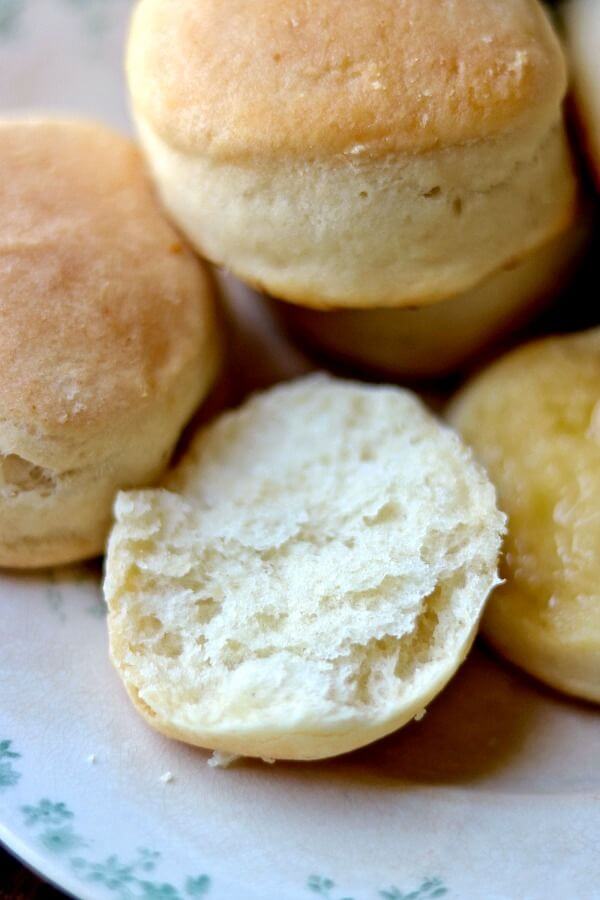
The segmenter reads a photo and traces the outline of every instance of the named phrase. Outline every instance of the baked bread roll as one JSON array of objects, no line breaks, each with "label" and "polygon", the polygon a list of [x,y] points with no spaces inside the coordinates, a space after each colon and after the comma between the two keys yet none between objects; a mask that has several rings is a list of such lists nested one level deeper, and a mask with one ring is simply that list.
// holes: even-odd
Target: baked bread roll
[{"label": "baked bread roll", "polygon": [[112,505],[117,489],[152,483],[163,471],[182,428],[211,385],[217,368],[218,352],[212,285],[208,276],[158,209],[137,150],[129,141],[94,123],[35,120],[0,122],[0,352],[4,375],[0,380],[0,566],[30,567],[64,563],[101,553],[111,521]]},{"label": "baked bread roll", "polygon": [[560,109],[566,87],[566,69],[561,47],[538,0],[505,0],[501,3],[476,0],[327,0],[307,6],[304,0],[177,0],[140,0],[133,17],[127,65],[133,108],[143,144],[165,205],[196,247],[207,257],[270,295],[315,308],[366,308],[420,305],[458,296],[505,266],[516,264],[566,227],[573,213],[575,183]]},{"label": "baked bread roll", "polygon": [[439,424],[411,393],[393,388],[365,386],[316,375],[268,390],[200,432],[165,489],[119,493],[107,558],[105,588],[112,659],[136,707],[152,726],[169,736],[227,753],[270,758],[315,759],[351,750],[391,732],[417,715],[445,684],[468,653],[486,597],[494,585],[504,517],[496,509],[494,489],[455,434]]},{"label": "baked bread roll", "polygon": [[600,701],[600,400],[600,328],[586,333],[536,342],[509,354],[467,385],[450,408],[450,419],[472,446],[497,487],[500,506],[509,516],[509,530],[501,573],[507,582],[493,594],[483,620],[483,633],[501,653],[533,675],[560,690],[590,700]]},{"label": "baked bread roll", "polygon": [[564,9],[567,38],[574,83],[574,92],[577,103],[578,116],[588,154],[597,183],[600,187],[600,6],[597,0],[569,0]]},{"label": "baked bread roll", "polygon": [[590,225],[587,214],[582,209],[582,215],[570,229],[531,254],[515,266],[497,272],[469,291],[440,303],[407,309],[380,309],[323,311],[269,300],[270,309],[298,343],[364,371],[375,372],[393,378],[431,378],[449,374],[464,366],[503,337],[523,327],[565,288],[589,241]]}]

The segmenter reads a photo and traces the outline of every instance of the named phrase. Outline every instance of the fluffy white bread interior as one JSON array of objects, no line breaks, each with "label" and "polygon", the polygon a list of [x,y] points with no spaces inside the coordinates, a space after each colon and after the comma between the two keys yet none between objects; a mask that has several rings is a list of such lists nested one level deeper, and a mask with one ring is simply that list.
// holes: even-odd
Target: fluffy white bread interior
[{"label": "fluffy white bread interior", "polygon": [[564,12],[570,58],[574,81],[574,92],[576,97],[580,122],[586,138],[587,148],[597,182],[600,186],[600,5],[597,0],[570,0],[564,7]]},{"label": "fluffy white bread interior", "polygon": [[600,328],[584,334],[540,341],[509,354],[468,384],[451,407],[450,418],[484,464],[497,488],[500,504],[509,516],[508,538],[500,572],[506,581],[491,598],[482,623],[485,635],[500,652],[527,671],[560,690],[591,700],[600,700]]},{"label": "fluffy white bread interior", "polygon": [[567,231],[532,253],[515,266],[497,272],[469,291],[436,304],[412,309],[319,310],[271,301],[270,308],[294,336],[311,347],[359,367],[394,377],[431,378],[456,371],[506,334],[523,326],[564,288],[588,242],[590,231],[590,219],[584,213]]},{"label": "fluffy white bread interior", "polygon": [[0,122],[0,357],[4,363],[0,378],[0,566],[33,567],[65,563],[102,553],[109,530],[114,496],[120,488],[152,484],[163,472],[182,429],[211,385],[219,365],[219,339],[211,278],[160,210],[135,144],[98,123],[66,120],[30,119]]},{"label": "fluffy white bread interior", "polygon": [[518,261],[566,227],[574,210],[575,182],[560,109],[566,86],[566,69],[561,47],[538,0],[452,0],[334,0],[308,5],[302,0],[181,0],[176,4],[142,0],[134,13],[128,55],[128,77],[139,134],[165,205],[199,251],[256,287],[282,299],[317,308],[359,308],[424,304],[456,296],[507,264]]},{"label": "fluffy white bread interior", "polygon": [[268,390],[200,432],[165,490],[122,492],[116,502],[116,523],[109,542],[105,586],[112,658],[135,705],[152,726],[172,737],[215,750],[257,757],[315,759],[351,750],[391,732],[415,716],[437,694],[463,660],[471,644],[486,597],[497,582],[497,560],[504,520],[496,507],[494,489],[455,433],[442,426],[411,393],[395,388],[365,386],[317,375]]}]

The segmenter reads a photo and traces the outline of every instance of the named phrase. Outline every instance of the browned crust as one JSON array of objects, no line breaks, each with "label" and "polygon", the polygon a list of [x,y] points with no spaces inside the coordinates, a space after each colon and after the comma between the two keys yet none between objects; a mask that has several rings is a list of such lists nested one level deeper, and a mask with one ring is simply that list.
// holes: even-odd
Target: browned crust
[{"label": "browned crust", "polygon": [[563,51],[538,0],[506,0],[502,3],[456,0],[451,4],[432,0],[334,0],[308,4],[302,0],[200,0],[141,0],[134,15],[128,53],[129,81],[136,110],[168,142],[187,152],[197,151],[224,158],[299,156],[307,158],[361,152],[376,158],[391,152],[420,153],[491,137],[539,118],[542,126],[554,118],[567,84]]},{"label": "browned crust", "polygon": [[206,274],[178,234],[160,213],[135,145],[110,130],[91,123],[34,120],[0,123],[0,349],[3,366],[0,382],[0,422],[31,434],[59,435],[58,440],[114,424],[154,403],[173,389],[183,372],[201,364],[202,347],[213,341],[212,288]]}]

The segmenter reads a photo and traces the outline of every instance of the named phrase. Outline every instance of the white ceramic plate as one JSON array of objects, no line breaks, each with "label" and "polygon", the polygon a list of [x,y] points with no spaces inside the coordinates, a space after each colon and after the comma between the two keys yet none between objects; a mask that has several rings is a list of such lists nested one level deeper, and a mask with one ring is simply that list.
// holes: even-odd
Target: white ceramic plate
[{"label": "white ceramic plate", "polygon": [[[311,765],[242,763],[227,770],[209,769],[207,754],[170,742],[149,730],[135,714],[109,664],[98,570],[92,566],[35,575],[2,574],[0,583],[0,840],[31,865],[75,896],[103,900],[180,900],[203,897],[216,900],[423,900],[440,897],[468,900],[540,900],[552,897],[587,900],[600,897],[600,731],[593,709],[559,699],[478,650],[421,722],[372,747],[336,761]],[[79,111],[127,127],[121,68],[121,45],[130,5],[128,0],[0,0],[0,105],[6,109],[28,108]],[[307,368],[307,362],[268,330],[251,299],[234,286],[234,302],[246,355],[236,354],[236,376],[249,388]],[[173,781],[160,780],[169,771]]]}]

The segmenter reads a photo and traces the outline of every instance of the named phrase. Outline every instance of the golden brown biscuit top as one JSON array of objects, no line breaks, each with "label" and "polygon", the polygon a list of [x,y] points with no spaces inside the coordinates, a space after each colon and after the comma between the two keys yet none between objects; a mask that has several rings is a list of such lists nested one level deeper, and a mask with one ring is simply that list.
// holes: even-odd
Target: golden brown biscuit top
[{"label": "golden brown biscuit top", "polygon": [[304,157],[369,152],[375,156],[391,152],[419,153],[496,135],[538,117],[554,122],[566,87],[565,65],[560,45],[538,0],[141,0],[134,15],[128,55],[128,72],[135,108],[164,139],[183,150],[207,152],[220,157],[295,155]]},{"label": "golden brown biscuit top", "polygon": [[134,409],[172,388],[182,369],[195,359],[206,336],[211,308],[210,287],[207,277],[178,235],[161,214],[145,176],[139,154],[131,142],[96,124],[34,120],[0,123],[0,355],[0,418],[33,429],[93,425]]}]

